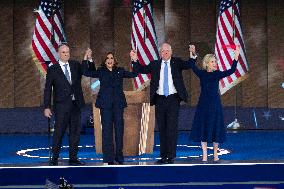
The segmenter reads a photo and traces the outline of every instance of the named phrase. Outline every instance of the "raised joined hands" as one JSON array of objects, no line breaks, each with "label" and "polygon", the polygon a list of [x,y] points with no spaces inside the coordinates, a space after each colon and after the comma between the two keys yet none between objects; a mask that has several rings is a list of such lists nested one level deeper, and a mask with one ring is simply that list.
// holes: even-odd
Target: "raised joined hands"
[{"label": "raised joined hands", "polygon": [[138,59],[137,54],[135,50],[131,50],[130,53],[130,57],[132,61],[136,62]]},{"label": "raised joined hands", "polygon": [[89,48],[87,48],[86,52],[85,50],[84,60],[91,60],[92,58],[92,50]]}]

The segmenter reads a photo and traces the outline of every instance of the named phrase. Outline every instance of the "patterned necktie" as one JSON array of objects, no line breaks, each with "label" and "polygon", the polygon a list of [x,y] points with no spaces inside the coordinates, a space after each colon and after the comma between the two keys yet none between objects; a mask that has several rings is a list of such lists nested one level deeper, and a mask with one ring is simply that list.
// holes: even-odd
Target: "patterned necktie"
[{"label": "patterned necktie", "polygon": [[68,64],[67,63],[65,64],[64,65],[65,68],[64,73],[69,83],[71,84],[71,81],[70,74],[67,68]]},{"label": "patterned necktie", "polygon": [[168,96],[169,94],[168,78],[168,63],[167,62],[163,62],[165,63],[164,70],[164,76],[163,91],[165,96]]}]

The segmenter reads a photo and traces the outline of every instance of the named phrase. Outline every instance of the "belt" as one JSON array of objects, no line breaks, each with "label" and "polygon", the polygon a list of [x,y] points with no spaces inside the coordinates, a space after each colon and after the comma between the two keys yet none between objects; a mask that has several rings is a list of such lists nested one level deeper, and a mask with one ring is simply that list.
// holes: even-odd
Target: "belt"
[{"label": "belt", "polygon": [[178,94],[176,93],[172,94],[171,94],[167,96],[163,95],[161,95],[157,94],[158,97],[167,98],[174,96],[176,96]]}]

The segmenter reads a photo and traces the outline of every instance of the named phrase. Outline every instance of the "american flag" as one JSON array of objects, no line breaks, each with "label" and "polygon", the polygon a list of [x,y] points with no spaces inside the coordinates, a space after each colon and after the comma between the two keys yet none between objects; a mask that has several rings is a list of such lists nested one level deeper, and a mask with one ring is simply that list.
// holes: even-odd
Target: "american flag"
[{"label": "american flag", "polygon": [[[132,49],[136,50],[140,64],[144,65],[148,65],[152,60],[157,60],[158,58],[157,40],[155,28],[153,18],[153,14],[151,6],[151,0],[135,0],[133,10],[132,26],[131,41]],[[134,86],[136,90],[141,90],[146,87],[149,83],[150,79],[150,74],[139,74],[134,80]]]},{"label": "american flag", "polygon": [[218,19],[216,39],[215,48],[215,53],[218,60],[218,69],[222,71],[226,70],[231,68],[233,57],[232,50],[236,45],[240,45],[240,55],[237,67],[237,69],[234,74],[220,80],[219,87],[221,94],[223,94],[231,88],[236,85],[247,77],[248,69],[248,65],[246,57],[245,47],[240,23],[240,17],[239,0],[222,0],[220,3],[220,10]]},{"label": "american flag", "polygon": [[58,58],[57,51],[58,45],[66,41],[66,39],[63,28],[63,22],[61,10],[62,5],[61,0],[41,0],[41,2],[38,10],[35,11],[37,14],[36,22],[32,39],[32,50],[33,58],[41,74],[45,77],[47,67],[46,62],[50,62],[53,64],[57,62]]}]

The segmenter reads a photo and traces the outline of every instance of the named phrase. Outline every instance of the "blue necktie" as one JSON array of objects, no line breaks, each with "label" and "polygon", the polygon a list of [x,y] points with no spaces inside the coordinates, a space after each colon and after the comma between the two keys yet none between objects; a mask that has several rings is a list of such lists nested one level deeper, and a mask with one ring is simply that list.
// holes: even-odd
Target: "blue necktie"
[{"label": "blue necktie", "polygon": [[65,64],[64,65],[65,68],[64,73],[69,83],[71,84],[71,81],[70,74],[67,68],[68,64],[67,63]]},{"label": "blue necktie", "polygon": [[169,94],[168,78],[168,66],[167,62],[163,62],[165,63],[164,70],[164,76],[163,91],[165,96],[168,96]]}]

